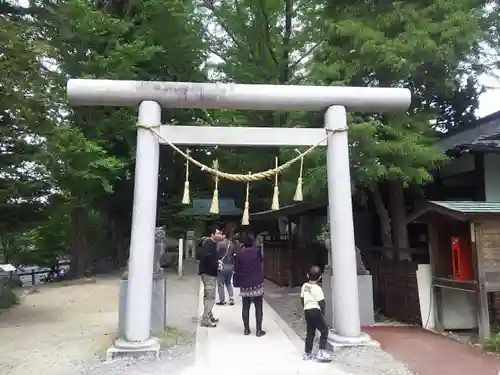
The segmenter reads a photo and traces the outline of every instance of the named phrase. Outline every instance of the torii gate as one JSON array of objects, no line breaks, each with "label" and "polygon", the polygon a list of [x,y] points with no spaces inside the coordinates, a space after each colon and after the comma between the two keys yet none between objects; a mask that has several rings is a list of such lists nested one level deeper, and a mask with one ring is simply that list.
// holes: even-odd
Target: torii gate
[{"label": "torii gate", "polygon": [[[324,140],[328,131],[347,126],[346,109],[360,111],[404,111],[409,107],[411,96],[409,89],[399,88],[381,88],[273,85],[132,81],[113,80],[69,79],[67,86],[68,103],[77,106],[139,106],[138,125],[152,127],[173,144],[182,145],[263,146],[297,147],[314,145]],[[127,299],[127,310],[124,339],[115,341],[115,348],[125,351],[159,352],[159,341],[151,335],[152,276],[153,272],[159,157],[159,144],[163,142],[152,131],[140,126],[137,131],[135,178]],[[332,298],[334,302],[334,340],[344,344],[356,345],[365,343],[369,338],[361,332],[360,324],[349,163],[348,135],[345,131],[333,133],[322,145],[327,145],[328,196],[330,224],[332,272]],[[242,109],[249,110],[301,110],[316,111],[327,108],[323,129],[298,128],[167,126],[161,124],[161,106],[168,108]]]}]

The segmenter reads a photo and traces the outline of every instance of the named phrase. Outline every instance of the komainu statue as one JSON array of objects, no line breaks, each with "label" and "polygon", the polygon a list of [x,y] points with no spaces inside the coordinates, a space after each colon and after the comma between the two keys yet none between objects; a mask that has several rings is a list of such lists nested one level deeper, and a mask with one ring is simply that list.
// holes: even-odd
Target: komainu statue
[{"label": "komainu statue", "polygon": [[164,255],[166,251],[166,235],[165,231],[163,227],[156,227],[155,232],[155,238],[154,261],[154,272],[158,271],[162,268],[160,262]]},{"label": "komainu statue", "polygon": [[[331,244],[330,237],[329,224],[328,222],[323,225],[319,235],[317,239],[323,242],[328,251],[331,251]],[[366,275],[370,273],[365,267],[362,258],[360,250],[357,246],[355,246],[356,258],[356,266],[358,275]]]}]

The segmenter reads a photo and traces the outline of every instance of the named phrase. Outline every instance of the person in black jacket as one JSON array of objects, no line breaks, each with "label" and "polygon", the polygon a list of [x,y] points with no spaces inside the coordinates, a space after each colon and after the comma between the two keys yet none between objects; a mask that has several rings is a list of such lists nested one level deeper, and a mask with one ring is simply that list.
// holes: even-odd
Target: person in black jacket
[{"label": "person in black jacket", "polygon": [[215,304],[218,272],[218,260],[217,244],[222,238],[222,233],[215,225],[210,227],[210,237],[206,238],[203,242],[199,256],[199,274],[204,286],[204,309],[201,322],[201,326],[206,327],[215,327],[218,320],[213,316],[212,311]]}]

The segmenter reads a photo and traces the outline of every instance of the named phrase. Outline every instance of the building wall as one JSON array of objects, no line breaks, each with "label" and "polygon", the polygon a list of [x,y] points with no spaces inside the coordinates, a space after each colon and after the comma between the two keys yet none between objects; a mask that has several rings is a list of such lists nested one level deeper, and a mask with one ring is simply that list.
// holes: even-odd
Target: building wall
[{"label": "building wall", "polygon": [[484,154],[484,168],[485,170],[484,175],[485,191],[486,201],[493,201],[500,202],[500,154]]},{"label": "building wall", "polygon": [[439,171],[439,175],[441,178],[445,178],[469,172],[472,172],[475,168],[475,164],[474,155],[470,153],[460,156],[443,166]]}]

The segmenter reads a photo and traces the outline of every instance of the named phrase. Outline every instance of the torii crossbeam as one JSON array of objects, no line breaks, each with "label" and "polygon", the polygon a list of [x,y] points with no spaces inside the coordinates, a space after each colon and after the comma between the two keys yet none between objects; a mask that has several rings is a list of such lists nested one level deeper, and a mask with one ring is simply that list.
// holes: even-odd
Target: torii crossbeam
[{"label": "torii crossbeam", "polygon": [[[404,111],[409,107],[411,96],[409,90],[401,88],[383,88],[271,85],[256,85],[200,83],[70,79],[66,87],[69,103],[76,106],[139,106],[138,121],[140,125],[157,128],[160,134],[174,144],[194,145],[249,146],[276,146],[285,147],[312,146],[324,139],[327,131],[347,127],[346,110],[378,112],[385,111]],[[132,228],[130,251],[124,350],[135,348],[146,350],[158,343],[151,336],[151,316],[148,308],[151,304],[159,157],[159,139],[154,133],[140,126],[137,131],[137,141]],[[327,145],[328,197],[330,222],[332,273],[332,297],[334,304],[334,327],[336,339],[343,343],[360,344],[368,339],[361,331],[360,324],[349,163],[348,135],[346,131],[333,133],[322,145]],[[161,106],[168,108],[225,108],[255,110],[300,110],[317,111],[327,108],[323,129],[291,128],[266,128],[169,126],[161,125]]]}]

